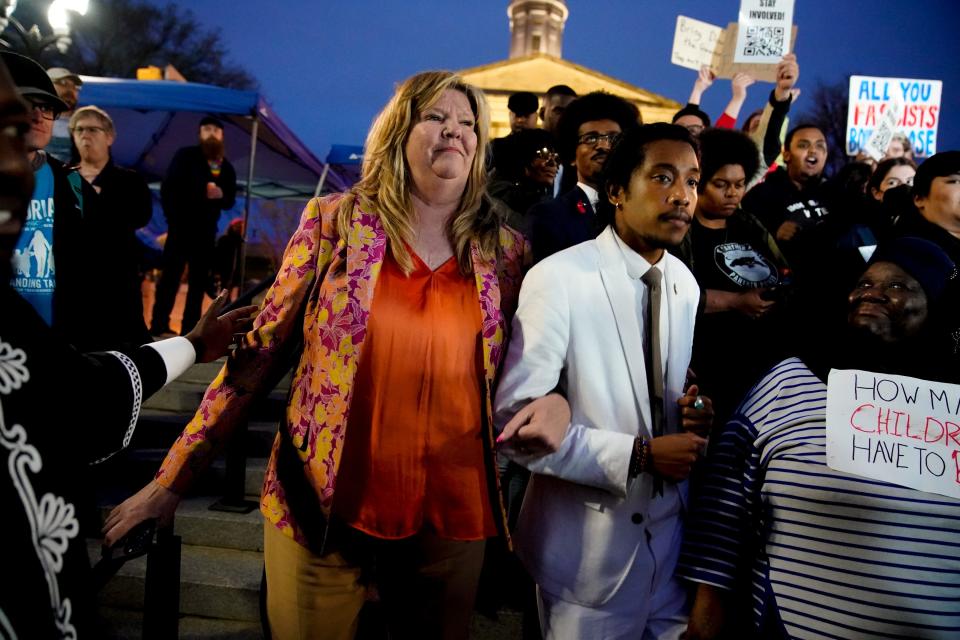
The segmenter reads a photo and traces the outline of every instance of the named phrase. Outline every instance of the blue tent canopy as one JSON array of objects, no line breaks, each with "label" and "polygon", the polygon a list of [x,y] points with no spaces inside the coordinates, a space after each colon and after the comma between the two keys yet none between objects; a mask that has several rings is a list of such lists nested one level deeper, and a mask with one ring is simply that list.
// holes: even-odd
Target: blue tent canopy
[{"label": "blue tent canopy", "polygon": [[[111,152],[117,164],[137,169],[151,182],[161,181],[176,149],[196,143],[199,120],[206,115],[215,115],[223,120],[227,156],[236,169],[239,182],[245,187],[252,157],[254,169],[250,192],[253,197],[305,199],[313,195],[325,167],[277,115],[265,100],[256,92],[227,89],[209,85],[168,81],[144,81],[82,76],[83,84],[79,99],[80,106],[95,105],[107,111],[113,119],[118,133]],[[324,191],[342,191],[349,187],[350,181],[335,167],[328,167]],[[251,141],[255,128],[257,142],[255,155],[251,155]]]}]

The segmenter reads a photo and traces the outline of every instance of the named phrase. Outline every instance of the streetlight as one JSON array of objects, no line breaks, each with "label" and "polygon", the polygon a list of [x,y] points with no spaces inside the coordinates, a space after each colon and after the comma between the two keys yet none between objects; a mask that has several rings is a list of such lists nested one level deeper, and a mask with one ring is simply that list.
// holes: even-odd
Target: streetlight
[{"label": "streetlight", "polygon": [[[85,15],[89,7],[89,0],[54,0],[50,5],[47,12],[47,19],[54,33],[46,36],[41,34],[39,26],[35,24],[28,30],[12,15],[17,7],[17,0],[0,0],[0,32],[6,29],[7,25],[12,25],[23,44],[27,54],[32,58],[38,60],[42,51],[51,45],[55,45],[60,53],[65,53],[72,42],[70,35],[69,24],[71,12],[81,15]],[[1,37],[0,44],[7,47],[12,48],[10,43]]]}]

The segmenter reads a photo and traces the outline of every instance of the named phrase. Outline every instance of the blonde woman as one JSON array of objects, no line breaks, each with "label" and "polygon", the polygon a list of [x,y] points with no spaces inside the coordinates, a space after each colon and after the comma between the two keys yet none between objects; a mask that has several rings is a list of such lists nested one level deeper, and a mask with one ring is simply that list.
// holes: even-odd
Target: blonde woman
[{"label": "blonde woman", "polygon": [[[402,82],[368,134],[362,179],[349,193],[311,200],[287,249],[280,272],[261,307],[255,327],[206,394],[200,409],[172,448],[153,482],[112,512],[105,525],[107,540],[114,540],[145,517],[169,518],[195,474],[207,464],[211,451],[243,417],[251,399],[281,376],[292,352],[299,351],[290,399],[268,466],[260,505],[264,515],[268,621],[274,638],[353,638],[367,583],[375,582],[393,637],[466,638],[486,538],[505,531],[493,456],[490,401],[527,253],[521,235],[501,224],[485,198],[484,150],[488,140],[488,114],[483,94],[450,72],[424,72]],[[542,406],[563,412],[566,403],[548,398]]]}]

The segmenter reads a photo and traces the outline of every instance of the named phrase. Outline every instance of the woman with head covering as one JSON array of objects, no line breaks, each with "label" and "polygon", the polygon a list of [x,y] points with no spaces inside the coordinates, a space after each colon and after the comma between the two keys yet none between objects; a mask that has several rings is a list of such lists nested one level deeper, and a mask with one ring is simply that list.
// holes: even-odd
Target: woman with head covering
[{"label": "woman with head covering", "polygon": [[748,394],[712,449],[698,500],[692,509],[679,574],[699,584],[687,639],[716,638],[724,619],[746,614],[754,635],[764,638],[956,638],[960,633],[960,500],[865,478],[829,468],[826,463],[826,377],[829,369],[859,369],[943,381],[956,379],[956,366],[945,366],[943,318],[952,312],[944,292],[956,274],[955,264],[933,243],[917,238],[900,238],[880,246],[850,297],[846,326],[835,341],[825,340],[819,354],[784,360],[770,371]]},{"label": "woman with head covering", "polygon": [[698,322],[691,365],[704,392],[713,399],[719,425],[729,416],[740,397],[776,360],[782,336],[778,336],[781,299],[790,277],[786,263],[774,239],[754,216],[740,209],[740,202],[759,165],[759,151],[746,134],[732,129],[707,129],[700,135],[701,155],[701,177],[694,220],[677,253],[693,273],[705,294],[705,314]]},{"label": "woman with head covering", "polygon": [[267,616],[273,638],[350,638],[354,634],[367,583],[375,584],[394,637],[466,638],[486,538],[505,532],[489,421],[493,384],[523,270],[525,243],[518,233],[502,225],[485,198],[484,152],[489,130],[484,94],[450,72],[424,72],[404,81],[376,120],[368,137],[361,180],[348,193],[310,201],[287,250],[276,281],[264,300],[254,329],[208,391],[198,412],[169,453],[154,482],[113,512],[105,525],[109,540],[143,517],[168,516],[217,443],[242,419],[252,397],[276,383],[293,355],[298,359],[285,416],[268,465],[260,507],[265,517]]},{"label": "woman with head covering", "polygon": [[553,192],[553,183],[558,170],[559,161],[552,135],[543,129],[524,129],[505,138],[499,156],[497,160],[497,167],[488,187],[489,195],[499,200],[508,207],[506,222],[529,238],[533,222],[528,213],[531,206],[551,200]]}]

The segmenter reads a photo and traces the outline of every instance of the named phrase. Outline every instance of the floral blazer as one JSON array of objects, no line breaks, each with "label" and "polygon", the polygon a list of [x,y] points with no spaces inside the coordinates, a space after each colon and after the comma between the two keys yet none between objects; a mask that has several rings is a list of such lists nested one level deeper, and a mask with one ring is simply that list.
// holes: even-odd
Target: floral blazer
[{"label": "floral blazer", "polygon": [[[378,216],[355,205],[348,238],[339,238],[335,224],[340,194],[311,200],[305,208],[298,228],[288,243],[277,278],[265,297],[251,332],[206,391],[198,411],[171,448],[155,479],[173,491],[184,492],[194,475],[206,467],[218,446],[246,416],[250,403],[259,393],[271,389],[303,343],[294,374],[282,432],[275,440],[265,476],[260,509],[269,521],[302,545],[316,548],[317,541],[308,539],[294,518],[277,470],[285,436],[297,452],[304,477],[318,500],[323,517],[329,516],[347,427],[353,382],[366,334],[367,321],[377,280],[387,247],[387,238]],[[524,268],[529,262],[529,248],[521,234],[505,226],[500,231],[501,258],[498,265],[482,259],[476,246],[472,246],[472,261],[482,314],[483,429],[493,504],[498,504],[499,488],[492,453],[491,401],[495,379],[503,355],[509,322],[516,305]]]}]

